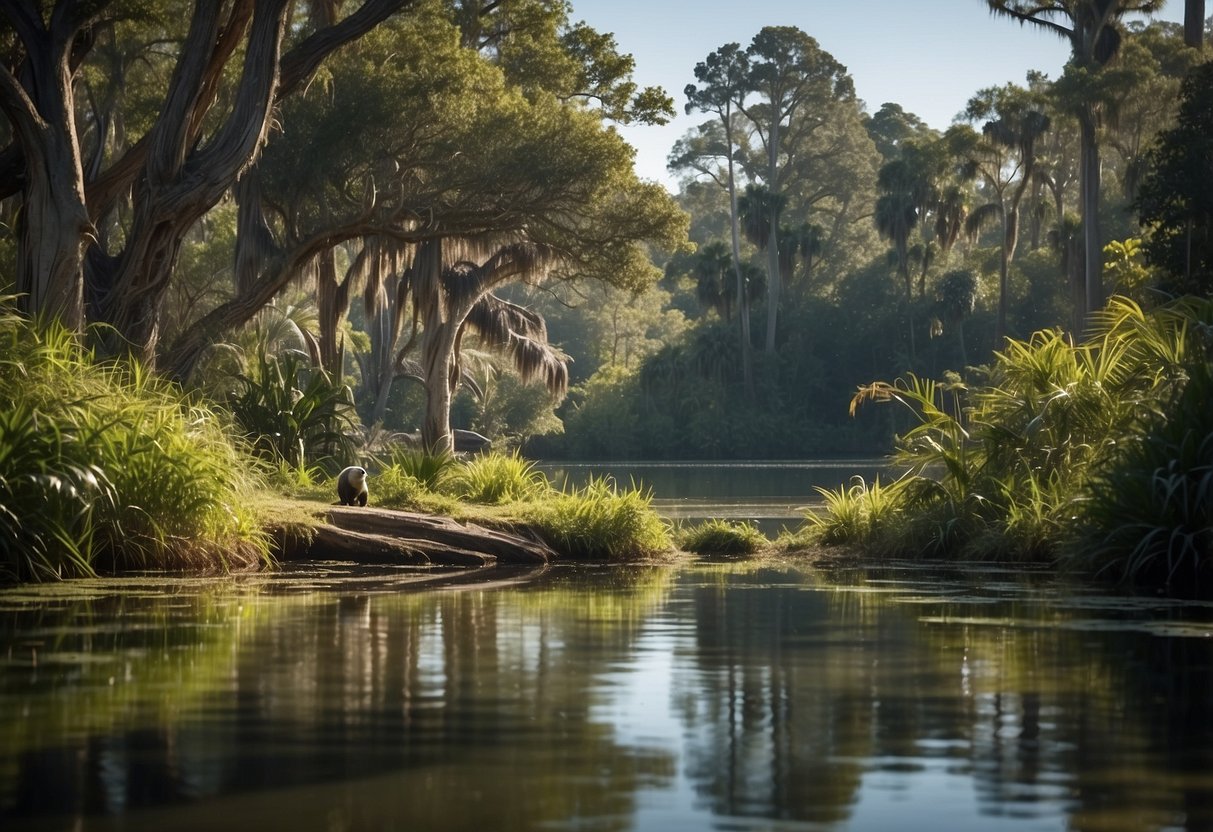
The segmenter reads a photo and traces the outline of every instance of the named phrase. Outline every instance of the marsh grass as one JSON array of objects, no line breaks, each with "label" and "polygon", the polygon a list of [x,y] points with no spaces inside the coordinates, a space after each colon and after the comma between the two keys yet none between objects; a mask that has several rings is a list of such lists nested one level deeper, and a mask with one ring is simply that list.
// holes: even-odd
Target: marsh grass
[{"label": "marsh grass", "polygon": [[535,469],[534,463],[525,460],[516,454],[491,453],[475,457],[455,467],[446,486],[449,491],[460,499],[482,504],[495,505],[510,502],[539,499],[551,493],[553,489],[545,475]]},{"label": "marsh grass", "polygon": [[0,318],[0,397],[11,403],[0,422],[0,572],[13,579],[43,579],[94,574],[97,569],[163,568],[220,569],[265,558],[269,546],[244,498],[263,485],[256,463],[240,452],[229,429],[214,412],[189,403],[180,392],[127,364],[97,365],[71,334],[57,326],[37,327],[6,308]]},{"label": "marsh grass", "polygon": [[732,522],[720,519],[711,519],[682,530],[678,537],[681,548],[687,551],[702,555],[752,555],[769,546],[770,542],[751,522]]},{"label": "marsh grass", "polygon": [[387,464],[383,467],[398,469],[399,473],[418,481],[424,489],[435,493],[441,491],[454,474],[459,461],[452,453],[444,451],[431,452],[410,448],[397,447],[388,454]]},{"label": "marsh grass", "polygon": [[673,546],[669,525],[651,508],[652,493],[635,488],[621,489],[609,478],[592,478],[583,488],[567,492],[554,493],[551,497],[523,507],[524,518],[558,551],[571,557],[595,560],[619,560],[648,557],[670,552]]},{"label": "marsh grass", "polygon": [[903,508],[902,492],[905,488],[901,481],[895,481],[890,485],[882,485],[878,477],[869,484],[861,477],[853,477],[851,484],[832,489],[819,487],[815,489],[823,499],[823,510],[811,511],[805,515],[806,524],[817,541],[826,545],[848,543],[857,543],[882,551],[889,547],[888,535],[893,534],[902,518]]}]

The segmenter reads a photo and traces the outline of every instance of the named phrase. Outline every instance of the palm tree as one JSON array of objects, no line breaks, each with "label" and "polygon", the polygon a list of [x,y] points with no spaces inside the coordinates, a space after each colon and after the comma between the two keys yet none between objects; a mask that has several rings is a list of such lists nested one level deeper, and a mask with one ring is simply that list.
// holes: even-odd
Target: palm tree
[{"label": "palm tree", "polygon": [[[990,12],[1053,32],[1070,44],[1072,52],[1068,69],[1087,74],[1097,74],[1117,53],[1121,40],[1120,20],[1130,12],[1153,13],[1162,7],[1164,0],[1055,0],[1049,3],[1040,3],[1033,0],[986,0]],[[1102,245],[1098,224],[1098,213],[1100,190],[1100,164],[1097,131],[1101,104],[1086,92],[1074,102],[1075,113],[1079,121],[1081,136],[1081,183],[1085,262],[1085,313],[1090,314],[1104,305],[1104,291],[1102,280]]]},{"label": "palm tree", "polygon": [[874,219],[878,232],[893,243],[897,273],[904,284],[906,302],[912,301],[912,284],[909,269],[909,237],[918,220],[918,209],[911,195],[904,190],[886,192],[877,198],[875,208]]},{"label": "palm tree", "polygon": [[[1000,348],[1006,333],[1009,281],[1009,268],[1017,247],[1019,228],[1020,205],[1033,180],[1036,161],[1036,143],[1051,125],[1048,117],[1037,108],[1029,93],[1012,85],[984,90],[970,100],[966,111],[970,119],[994,116],[983,125],[984,141],[968,146],[972,169],[983,177],[997,198],[973,211],[966,222],[966,230],[973,236],[985,224],[996,217],[1001,220],[1000,290],[995,342]],[[962,131],[955,128],[951,134],[962,139]]]},{"label": "palm tree", "polygon": [[735,273],[733,260],[727,244],[721,241],[716,241],[703,246],[696,254],[693,267],[693,273],[697,280],[696,291],[697,298],[703,306],[715,310],[725,322],[731,321],[735,298],[734,289],[730,285],[730,277]]},{"label": "palm tree", "polygon": [[746,185],[745,193],[738,199],[738,210],[744,237],[762,252],[766,253],[768,258],[767,273],[767,306],[768,310],[766,346],[767,353],[773,351],[777,309],[777,303],[773,296],[777,289],[780,279],[777,251],[773,255],[769,248],[773,240],[778,247],[776,228],[787,200],[782,194],[774,193],[765,184],[751,184]]},{"label": "palm tree", "polygon": [[791,286],[797,261],[804,264],[804,272],[806,280],[811,278],[814,265],[820,257],[824,248],[825,231],[821,226],[805,222],[795,227],[781,227],[778,236],[780,270],[784,284]]},{"label": "palm tree", "polygon": [[945,258],[960,236],[969,211],[969,191],[958,184],[952,184],[943,189],[935,208],[935,232],[941,251]]},{"label": "palm tree", "polygon": [[968,365],[963,329],[963,321],[974,311],[978,294],[978,282],[975,275],[969,270],[961,269],[948,272],[940,278],[936,291],[936,302],[942,317],[952,325],[956,333],[960,359],[961,369]]}]

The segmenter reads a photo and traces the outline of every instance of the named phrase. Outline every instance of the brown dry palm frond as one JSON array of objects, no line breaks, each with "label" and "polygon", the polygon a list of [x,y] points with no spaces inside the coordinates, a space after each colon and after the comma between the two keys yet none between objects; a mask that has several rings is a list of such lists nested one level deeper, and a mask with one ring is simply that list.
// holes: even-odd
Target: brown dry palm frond
[{"label": "brown dry palm frond", "polygon": [[548,342],[545,324],[540,315],[488,293],[472,307],[467,322],[480,336],[486,345],[507,354],[524,381],[542,380],[549,391],[556,395],[563,395],[568,389],[568,357]]}]

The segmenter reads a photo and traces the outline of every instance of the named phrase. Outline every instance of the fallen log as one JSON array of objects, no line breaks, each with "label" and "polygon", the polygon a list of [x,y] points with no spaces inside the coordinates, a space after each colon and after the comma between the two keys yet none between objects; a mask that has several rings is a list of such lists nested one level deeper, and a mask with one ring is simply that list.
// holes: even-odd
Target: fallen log
[{"label": "fallen log", "polygon": [[556,557],[556,552],[542,542],[504,531],[456,521],[450,518],[394,510],[336,506],[327,509],[328,528],[339,531],[326,533],[332,540],[342,531],[397,541],[405,549],[413,548],[435,558],[445,551],[457,557],[479,556],[500,564],[529,564],[546,563]]},{"label": "fallen log", "polygon": [[316,559],[352,560],[356,563],[479,566],[515,564],[547,564],[557,554],[544,543],[509,532],[432,515],[393,511],[385,508],[363,508],[332,506],[322,516],[327,521],[292,535],[280,529],[275,534],[279,541],[279,553],[285,560]]}]

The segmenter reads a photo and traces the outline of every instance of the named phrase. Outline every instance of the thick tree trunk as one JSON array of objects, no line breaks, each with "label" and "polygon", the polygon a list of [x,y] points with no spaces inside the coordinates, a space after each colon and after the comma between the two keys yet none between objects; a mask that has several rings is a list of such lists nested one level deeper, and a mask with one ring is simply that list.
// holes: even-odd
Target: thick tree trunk
[{"label": "thick tree trunk", "polygon": [[343,371],[338,359],[339,353],[337,331],[348,310],[351,278],[349,273],[343,281],[338,280],[334,253],[331,248],[317,254],[315,271],[316,277],[319,332],[319,347],[321,363],[335,383],[340,384]]},{"label": "thick tree trunk", "polygon": [[421,434],[424,448],[431,453],[454,452],[453,435],[450,426],[450,413],[454,387],[452,383],[457,327],[453,321],[436,321],[427,321],[422,343],[423,366],[425,375],[426,405]]},{"label": "thick tree trunk", "polygon": [[108,345],[114,351],[129,352],[151,366],[155,359],[160,305],[165,294],[185,236],[196,221],[216,203],[257,156],[266,137],[278,83],[280,51],[289,5],[287,0],[263,0],[257,4],[245,54],[240,89],[227,121],[203,147],[194,149],[203,110],[208,106],[208,72],[221,27],[218,5],[198,0],[188,35],[161,115],[151,132],[144,177],[136,190],[134,216],[125,247],[101,303],[101,315],[121,342]]},{"label": "thick tree trunk", "polygon": [[1080,115],[1081,135],[1081,178],[1083,241],[1085,278],[1085,299],[1084,318],[1104,307],[1105,299],[1102,277],[1102,243],[1099,226],[1100,173],[1100,161],[1094,115],[1088,112]]},{"label": "thick tree trunk", "polygon": [[65,15],[54,17],[49,28],[42,26],[42,12],[28,4],[20,8],[15,4],[2,12],[27,52],[19,80],[5,67],[0,67],[0,108],[11,126],[17,144],[5,153],[10,174],[15,176],[24,168],[23,198],[16,279],[20,307],[29,314],[59,321],[71,329],[80,329],[84,321],[83,267],[86,244],[96,235],[85,208],[84,175],[75,124],[72,56],[77,30]]},{"label": "thick tree trunk", "polygon": [[[80,160],[73,141],[63,134],[45,141],[35,154],[27,155],[26,180],[20,226],[17,273],[17,287],[20,308],[29,315],[58,321],[71,330],[81,330],[84,324],[83,269],[86,244],[94,233],[85,208]],[[61,127],[46,125],[47,133],[62,133]]]},{"label": "thick tree trunk", "polygon": [[1188,46],[1198,49],[1203,48],[1206,0],[1185,0],[1184,31],[1184,40]]}]

